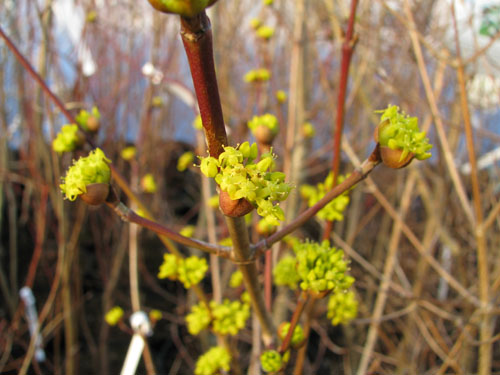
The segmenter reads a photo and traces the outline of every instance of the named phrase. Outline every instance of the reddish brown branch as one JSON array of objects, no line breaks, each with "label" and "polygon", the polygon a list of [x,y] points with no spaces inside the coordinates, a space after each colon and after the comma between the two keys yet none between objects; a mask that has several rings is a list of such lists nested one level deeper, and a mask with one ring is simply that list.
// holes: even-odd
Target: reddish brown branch
[{"label": "reddish brown branch", "polygon": [[181,36],[188,59],[201,116],[210,155],[216,157],[223,152],[223,146],[228,145],[216,76],[213,55],[211,25],[204,11],[193,18],[187,18],[181,17]]}]

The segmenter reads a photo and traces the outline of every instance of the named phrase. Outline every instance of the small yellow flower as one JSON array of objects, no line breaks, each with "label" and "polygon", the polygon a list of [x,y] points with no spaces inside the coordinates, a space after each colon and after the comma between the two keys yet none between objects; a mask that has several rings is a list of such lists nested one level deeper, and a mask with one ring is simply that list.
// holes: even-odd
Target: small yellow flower
[{"label": "small yellow flower", "polygon": [[257,18],[252,18],[250,21],[250,26],[254,29],[256,29],[262,25],[262,21]]},{"label": "small yellow flower", "polygon": [[163,316],[161,311],[156,309],[154,309],[149,312],[149,317],[151,321],[157,321],[163,318],[161,317]]},{"label": "small yellow flower", "polygon": [[313,125],[309,122],[307,122],[302,125],[302,133],[306,138],[310,138],[314,137],[315,133],[315,129]]},{"label": "small yellow flower", "polygon": [[124,312],[122,308],[118,306],[115,306],[105,314],[105,321],[109,324],[107,325],[113,326],[115,325],[122,319]]},{"label": "small yellow flower", "polygon": [[181,229],[179,233],[184,236],[187,237],[191,237],[194,235],[195,227],[196,226],[191,225],[187,225]]},{"label": "small yellow flower", "polygon": [[219,244],[223,246],[232,246],[232,239],[229,237],[225,238],[224,238],[219,241]]},{"label": "small yellow flower", "polygon": [[129,161],[133,159],[136,155],[137,151],[135,146],[129,146],[122,149],[120,154],[121,156],[124,160]]},{"label": "small yellow flower", "polygon": [[213,209],[217,209],[219,206],[219,197],[217,194],[213,196],[208,200],[208,203],[209,207]]},{"label": "small yellow flower", "polygon": [[96,21],[98,13],[94,10],[93,10],[89,12],[86,17],[87,22],[92,23]]},{"label": "small yellow flower", "polygon": [[180,173],[181,172],[185,171],[189,166],[193,164],[194,159],[194,155],[192,151],[187,151],[180,156],[177,163],[177,169]]},{"label": "small yellow flower", "polygon": [[278,90],[275,94],[276,98],[278,102],[278,103],[282,104],[286,102],[287,98],[287,96],[286,92],[282,90]]},{"label": "small yellow flower", "polygon": [[202,120],[201,115],[198,115],[193,122],[192,125],[195,129],[200,130],[203,128]]},{"label": "small yellow flower", "polygon": [[243,280],[243,276],[240,270],[236,270],[231,276],[230,279],[229,284],[231,288],[237,288],[242,284]]},{"label": "small yellow flower", "polygon": [[274,34],[275,31],[273,27],[264,25],[261,25],[256,31],[257,36],[265,40],[269,40]]},{"label": "small yellow flower", "polygon": [[160,96],[156,96],[152,98],[151,106],[152,105],[154,107],[161,107],[163,104],[163,98]]},{"label": "small yellow flower", "polygon": [[270,71],[264,68],[259,68],[261,69],[257,69],[251,70],[245,74],[243,78],[245,82],[249,83],[258,82],[264,82],[269,80],[271,76],[271,75]]},{"label": "small yellow flower", "polygon": [[151,173],[148,173],[142,178],[141,182],[141,186],[144,192],[149,193],[155,193],[157,190],[157,186],[154,177]]}]

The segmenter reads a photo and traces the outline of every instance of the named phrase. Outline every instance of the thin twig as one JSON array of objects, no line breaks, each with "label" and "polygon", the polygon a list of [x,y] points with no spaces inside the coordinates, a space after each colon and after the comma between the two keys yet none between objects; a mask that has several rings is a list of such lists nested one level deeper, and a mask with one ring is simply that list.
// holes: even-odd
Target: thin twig
[{"label": "thin twig", "polygon": [[303,225],[307,221],[310,219],[327,204],[332,200],[367,177],[371,172],[380,162],[380,158],[378,144],[368,159],[367,159],[351,174],[341,183],[325,194],[325,196],[314,205],[307,209],[297,216],[294,220],[272,235],[254,245],[253,248],[255,256],[258,256],[270,248],[274,244]]},{"label": "thin twig", "polygon": [[178,243],[201,250],[208,253],[217,255],[225,258],[232,259],[233,257],[231,248],[229,247],[219,245],[215,245],[199,240],[187,237],[184,236],[154,221],[152,221],[137,214],[121,202],[114,201],[116,202],[106,202],[106,204],[118,214],[122,220],[127,222],[137,224],[143,227],[151,230],[156,233],[164,236]]},{"label": "thin twig", "polygon": [[490,341],[494,327],[492,314],[487,310],[490,303],[490,277],[488,257],[488,251],[483,223],[482,199],[479,184],[473,134],[465,84],[465,78],[464,65],[461,58],[461,52],[455,13],[454,2],[451,5],[455,44],[458,62],[457,75],[460,95],[461,107],[464,122],[466,141],[468,154],[471,167],[471,177],[473,201],[476,220],[475,223],[474,234],[476,238],[477,252],[477,270],[479,282],[479,291],[482,307],[485,311],[480,324],[480,340],[482,343],[479,349],[479,362],[478,375],[487,375],[491,374],[492,360],[492,344]]}]

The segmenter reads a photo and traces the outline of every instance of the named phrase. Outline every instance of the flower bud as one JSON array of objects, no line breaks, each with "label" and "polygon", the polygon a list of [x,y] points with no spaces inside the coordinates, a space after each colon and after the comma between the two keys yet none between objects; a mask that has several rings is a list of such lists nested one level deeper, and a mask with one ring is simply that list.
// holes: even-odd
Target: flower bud
[{"label": "flower bud", "polygon": [[195,16],[201,12],[206,8],[213,4],[218,0],[148,0],[151,5],[156,9],[162,12],[167,13],[171,13],[178,14],[181,16],[191,18]]},{"label": "flower bud", "polygon": [[98,131],[100,127],[100,119],[97,117],[93,115],[90,115],[87,120],[87,128],[89,132],[93,132],[94,133]]},{"label": "flower bud", "polygon": [[266,126],[262,125],[260,125],[255,129],[254,134],[257,141],[265,145],[269,145],[272,144],[273,140],[274,140],[275,136],[271,130],[271,129]]},{"label": "flower bud", "polygon": [[414,154],[410,152],[404,155],[404,150],[398,149],[391,149],[390,147],[380,146],[380,152],[381,158],[384,164],[389,167],[395,169],[406,167],[414,158]]},{"label": "flower bud", "polygon": [[219,205],[223,213],[228,216],[233,217],[241,217],[251,212],[254,208],[252,204],[247,200],[243,198],[235,200],[232,200],[227,192],[221,190],[219,197]]},{"label": "flower bud", "polygon": [[86,193],[80,195],[80,197],[86,204],[97,206],[105,202],[109,194],[110,189],[110,185],[107,183],[95,183],[86,185]]}]

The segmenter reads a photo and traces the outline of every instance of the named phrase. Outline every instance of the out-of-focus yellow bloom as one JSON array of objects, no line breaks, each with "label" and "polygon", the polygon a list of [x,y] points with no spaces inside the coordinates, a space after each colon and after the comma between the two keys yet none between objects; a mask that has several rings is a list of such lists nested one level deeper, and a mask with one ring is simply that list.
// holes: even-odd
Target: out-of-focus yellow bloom
[{"label": "out-of-focus yellow bloom", "polygon": [[141,182],[141,186],[144,192],[149,193],[155,193],[157,190],[157,186],[154,177],[151,173],[148,173],[142,178]]},{"label": "out-of-focus yellow bloom", "polygon": [[309,122],[307,122],[302,125],[302,134],[307,138],[311,138],[315,136],[315,131],[316,133],[314,126]]},{"label": "out-of-focus yellow bloom", "polygon": [[181,229],[179,233],[184,236],[187,237],[192,237],[194,233],[195,229],[195,226],[191,225],[187,225]]},{"label": "out-of-focus yellow bloom", "polygon": [[156,96],[152,98],[151,106],[152,105],[154,107],[161,107],[163,104],[163,98],[160,96]]},{"label": "out-of-focus yellow bloom", "polygon": [[128,146],[124,148],[123,148],[120,153],[121,156],[124,160],[129,161],[133,159],[136,155],[136,153],[137,151],[135,146]]},{"label": "out-of-focus yellow bloom", "polygon": [[265,25],[261,25],[256,31],[257,36],[263,39],[268,40],[274,35],[275,30],[273,27]]},{"label": "out-of-focus yellow bloom", "polygon": [[201,115],[198,115],[195,119],[192,124],[195,129],[200,130],[203,128],[202,120]]},{"label": "out-of-focus yellow bloom", "polygon": [[163,318],[161,317],[163,316],[161,311],[156,309],[154,309],[149,312],[149,317],[151,321],[157,321]]},{"label": "out-of-focus yellow bloom", "polygon": [[107,312],[105,316],[105,321],[109,324],[107,325],[113,326],[117,324],[121,319],[123,316],[124,312],[122,308],[118,306],[115,306]]},{"label": "out-of-focus yellow bloom", "polygon": [[255,69],[251,70],[245,74],[243,78],[245,82],[249,83],[258,82],[263,82],[268,81],[271,77],[271,75],[270,71],[264,68],[259,68],[261,69]]},{"label": "out-of-focus yellow bloom", "polygon": [[189,151],[187,151],[180,156],[177,163],[177,170],[181,172],[185,171],[192,164],[194,160],[194,156],[193,152]]},{"label": "out-of-focus yellow bloom", "polygon": [[276,91],[275,95],[278,102],[278,103],[282,104],[286,102],[287,98],[287,96],[286,92],[282,90],[277,90],[279,91]]},{"label": "out-of-focus yellow bloom", "polygon": [[213,209],[217,209],[219,206],[219,197],[217,194],[213,196],[208,200],[208,205]]},{"label": "out-of-focus yellow bloom", "polygon": [[254,29],[256,29],[262,25],[262,21],[260,19],[256,18],[252,18],[250,21],[250,26]]}]

